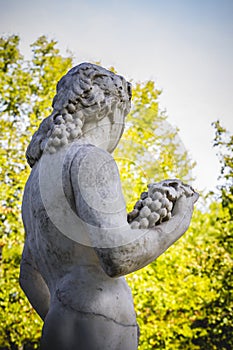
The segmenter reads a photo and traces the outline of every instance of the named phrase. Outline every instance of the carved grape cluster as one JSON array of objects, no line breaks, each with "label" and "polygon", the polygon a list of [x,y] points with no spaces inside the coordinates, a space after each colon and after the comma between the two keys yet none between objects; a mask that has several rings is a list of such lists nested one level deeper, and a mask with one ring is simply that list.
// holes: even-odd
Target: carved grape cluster
[{"label": "carved grape cluster", "polygon": [[134,207],[133,211],[128,214],[128,221],[132,229],[141,229],[152,228],[161,223],[169,220],[172,216],[172,211],[175,203],[178,198],[183,195],[189,196],[193,195],[194,191],[190,186],[185,185],[179,180],[166,180],[159,183],[148,184],[148,192],[142,192],[140,199],[136,203]]},{"label": "carved grape cluster", "polygon": [[45,150],[51,154],[55,153],[59,148],[66,145],[70,142],[82,136],[82,128],[83,124],[82,119],[83,119],[83,115],[81,111],[76,112],[75,105],[70,103],[67,108],[62,110],[61,114],[55,116],[54,121],[52,127],[47,134]]}]

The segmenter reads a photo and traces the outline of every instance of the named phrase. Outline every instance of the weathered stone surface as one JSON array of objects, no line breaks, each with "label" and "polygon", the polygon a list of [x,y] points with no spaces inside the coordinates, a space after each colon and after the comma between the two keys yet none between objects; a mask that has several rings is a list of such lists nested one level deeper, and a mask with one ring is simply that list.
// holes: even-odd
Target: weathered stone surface
[{"label": "weathered stone surface", "polygon": [[[175,179],[173,180],[166,180],[159,183],[148,184],[149,191],[141,193],[141,199],[137,201],[132,212],[128,214],[127,219],[130,224],[131,228],[152,228],[156,225],[169,220],[172,216],[172,211],[175,204],[178,199],[183,195],[187,197],[194,195],[194,190],[189,186],[184,184],[179,180]],[[139,225],[136,225],[138,221]]]},{"label": "weathered stone surface", "polygon": [[[21,265],[20,284],[32,305],[44,321],[41,345],[41,350],[98,350],[137,350],[138,330],[131,292],[123,276],[143,267],[155,259],[161,254],[188,229],[191,218],[194,204],[198,196],[191,188],[182,184],[177,180],[172,180],[161,189],[161,184],[150,185],[148,191],[142,195],[135,207],[135,211],[129,215],[131,228],[127,221],[127,215],[118,170],[111,153],[118,144],[124,128],[124,120],[130,108],[131,88],[124,78],[95,65],[85,63],[71,69],[59,82],[56,95],[53,102],[54,112],[42,122],[38,130],[34,135],[27,151],[27,158],[32,170],[25,188],[22,209],[26,238]],[[138,216],[143,222],[137,222]]]}]

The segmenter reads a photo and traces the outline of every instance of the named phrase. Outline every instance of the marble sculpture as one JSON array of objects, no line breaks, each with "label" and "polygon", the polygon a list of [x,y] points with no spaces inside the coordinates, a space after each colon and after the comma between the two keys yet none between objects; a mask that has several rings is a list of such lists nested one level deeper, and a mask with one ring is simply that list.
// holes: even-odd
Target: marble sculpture
[{"label": "marble sculpture", "polygon": [[32,169],[25,188],[22,207],[22,213],[26,236],[20,271],[20,284],[31,304],[44,322],[41,340],[41,350],[137,350],[139,333],[131,291],[126,282],[124,276],[147,265],[159,256],[187,230],[198,195],[191,187],[178,180],[168,180],[148,185],[148,192],[144,192],[131,213],[127,214],[117,166],[111,154],[119,142],[124,129],[125,118],[130,109],[131,93],[131,85],[122,77],[94,64],[83,63],[70,70],[57,84],[57,92],[54,98],[52,114],[43,121],[33,136],[26,153],[27,160]]}]

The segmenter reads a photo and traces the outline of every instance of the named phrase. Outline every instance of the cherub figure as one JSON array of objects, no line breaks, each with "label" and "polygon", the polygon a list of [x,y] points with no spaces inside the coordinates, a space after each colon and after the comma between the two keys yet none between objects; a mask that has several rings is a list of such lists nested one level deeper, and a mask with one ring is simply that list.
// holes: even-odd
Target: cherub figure
[{"label": "cherub figure", "polygon": [[58,82],[56,95],[53,101],[53,113],[42,122],[38,130],[33,136],[26,155],[32,171],[25,187],[22,209],[22,213],[26,236],[21,264],[20,284],[33,307],[44,321],[41,342],[41,350],[136,350],[138,345],[138,329],[131,292],[123,276],[147,265],[159,256],[186,231],[190,223],[194,204],[198,197],[192,188],[176,180],[157,185],[150,185],[147,195],[144,194],[133,212],[129,214],[128,219],[117,166],[111,154],[116,147],[123,133],[125,118],[130,109],[131,86],[124,78],[96,65],[84,63],[73,68]]}]

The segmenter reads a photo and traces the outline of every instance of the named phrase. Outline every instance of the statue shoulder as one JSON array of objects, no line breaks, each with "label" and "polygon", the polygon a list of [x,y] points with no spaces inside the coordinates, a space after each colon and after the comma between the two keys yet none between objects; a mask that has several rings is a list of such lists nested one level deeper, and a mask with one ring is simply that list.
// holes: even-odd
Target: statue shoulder
[{"label": "statue shoulder", "polygon": [[113,171],[118,173],[118,169],[116,163],[114,159],[110,153],[100,148],[90,144],[84,144],[79,146],[76,150],[72,152],[71,156],[72,158],[71,165],[71,169],[75,169],[76,172],[78,168],[80,172],[85,171],[85,176],[94,175],[90,172],[95,172],[101,173],[105,170],[108,173]]},{"label": "statue shoulder", "polygon": [[77,152],[71,164],[70,173],[71,184],[75,200],[77,212],[78,216],[93,226],[98,227],[115,227],[121,225],[125,225],[127,218],[125,202],[122,191],[119,173],[116,163],[111,154],[97,147],[82,147],[79,152]]}]

